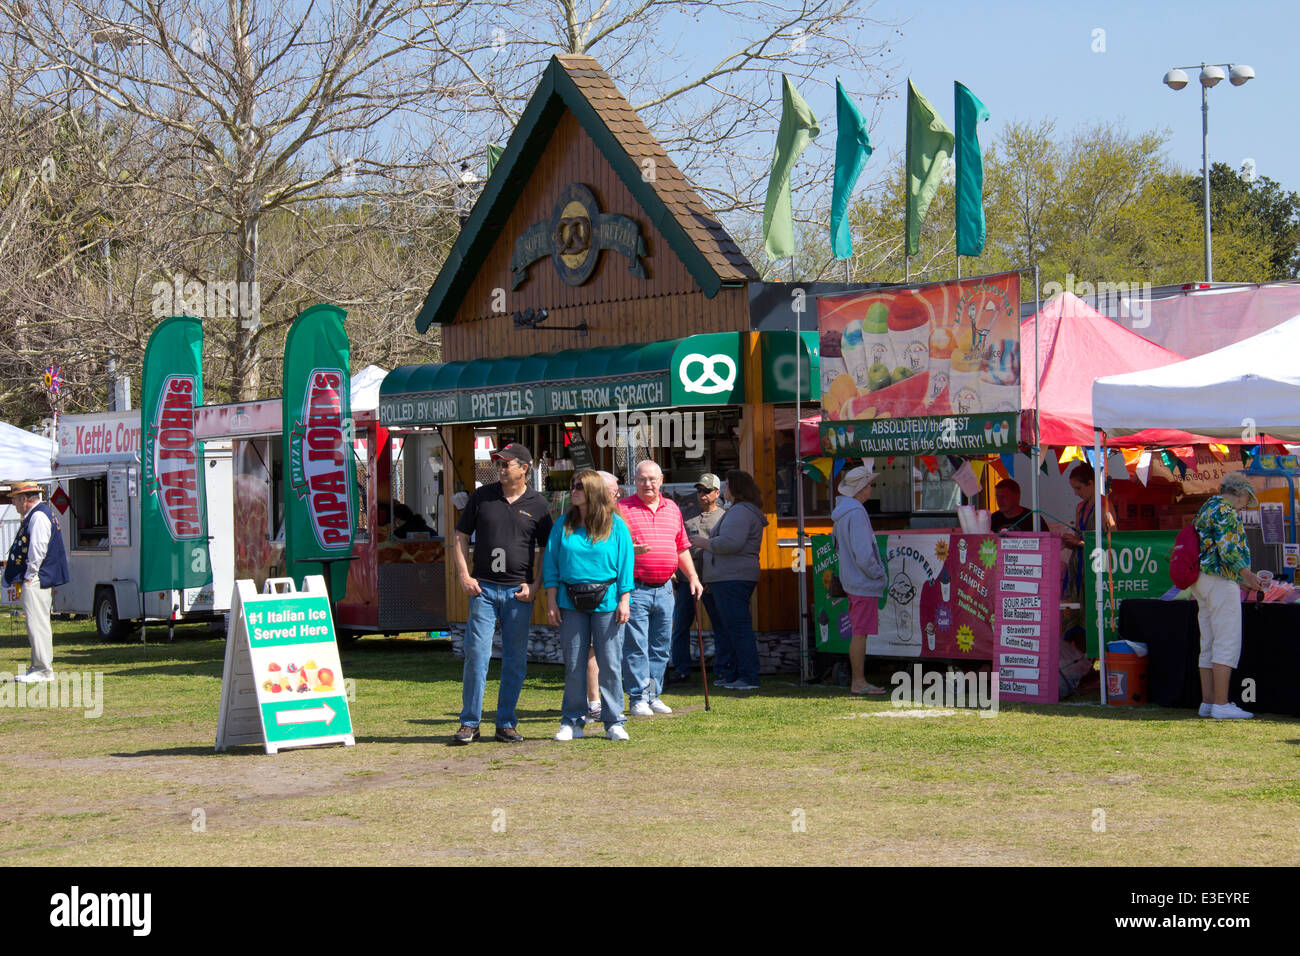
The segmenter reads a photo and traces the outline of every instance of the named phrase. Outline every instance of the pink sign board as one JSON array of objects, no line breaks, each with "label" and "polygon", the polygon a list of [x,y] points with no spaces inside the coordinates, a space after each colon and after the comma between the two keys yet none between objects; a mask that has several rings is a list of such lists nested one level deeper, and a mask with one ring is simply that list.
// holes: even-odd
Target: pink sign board
[{"label": "pink sign board", "polygon": [[1053,703],[1058,700],[1058,667],[1060,632],[1060,540],[1051,533],[1026,533],[993,538],[997,541],[997,583],[993,594],[994,624],[994,665],[999,675],[999,696],[1001,700]]}]

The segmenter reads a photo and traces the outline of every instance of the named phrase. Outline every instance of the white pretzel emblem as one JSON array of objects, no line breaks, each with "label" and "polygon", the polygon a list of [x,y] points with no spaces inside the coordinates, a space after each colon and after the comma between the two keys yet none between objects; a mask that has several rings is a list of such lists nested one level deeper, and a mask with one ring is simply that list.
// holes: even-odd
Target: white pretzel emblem
[{"label": "white pretzel emblem", "polygon": [[[679,367],[679,377],[685,391],[709,395],[718,394],[731,390],[735,381],[737,369],[734,361],[728,355],[718,354],[708,356],[698,353],[690,353],[684,357]],[[703,372],[697,379],[691,379],[688,375],[688,368],[695,363],[700,363]],[[727,370],[725,379],[719,376],[717,370],[720,364]]]}]

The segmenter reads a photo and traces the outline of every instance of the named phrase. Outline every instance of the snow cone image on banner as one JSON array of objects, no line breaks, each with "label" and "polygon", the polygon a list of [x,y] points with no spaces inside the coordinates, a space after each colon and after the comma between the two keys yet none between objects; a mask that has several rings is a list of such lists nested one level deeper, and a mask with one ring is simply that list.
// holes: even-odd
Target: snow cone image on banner
[{"label": "snow cone image on banner", "polygon": [[143,362],[141,416],[141,458],[142,478],[139,587],[141,591],[197,588],[213,581],[208,542],[203,447],[195,432],[195,409],[202,404],[202,326],[199,318],[171,316],[159,324],[150,337]]},{"label": "snow cone image on banner", "polygon": [[283,434],[287,472],[283,486],[286,527],[286,574],[299,583],[308,574],[325,573],[332,597],[343,596],[358,509],[353,446],[354,428],[350,410],[349,345],[343,324],[346,313],[336,306],[316,305],[298,315],[286,339],[284,373]]}]

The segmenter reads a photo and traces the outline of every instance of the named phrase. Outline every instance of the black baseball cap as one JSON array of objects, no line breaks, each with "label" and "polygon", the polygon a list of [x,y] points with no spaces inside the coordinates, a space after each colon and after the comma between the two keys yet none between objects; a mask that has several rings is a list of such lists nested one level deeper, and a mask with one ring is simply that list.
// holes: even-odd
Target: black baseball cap
[{"label": "black baseball cap", "polygon": [[525,446],[519,443],[511,443],[492,453],[490,458],[494,461],[513,460],[526,464],[532,463],[532,452]]}]

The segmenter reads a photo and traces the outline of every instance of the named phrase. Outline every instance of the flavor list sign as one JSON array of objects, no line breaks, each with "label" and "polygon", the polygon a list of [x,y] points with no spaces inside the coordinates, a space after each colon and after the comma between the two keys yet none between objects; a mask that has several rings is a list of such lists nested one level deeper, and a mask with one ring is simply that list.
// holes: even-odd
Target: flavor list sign
[{"label": "flavor list sign", "polygon": [[1112,532],[1108,537],[1109,547],[1103,563],[1101,551],[1096,550],[1096,532],[1084,533],[1084,574],[1081,600],[1087,634],[1087,654],[1092,657],[1098,657],[1096,625],[1096,577],[1099,572],[1102,576],[1105,641],[1120,639],[1117,622],[1120,601],[1131,598],[1166,600],[1191,597],[1190,591],[1181,591],[1173,586],[1169,572],[1169,564],[1178,531],[1134,531],[1130,532]]},{"label": "flavor list sign", "polygon": [[217,749],[248,742],[262,742],[268,754],[284,748],[338,742],[352,746],[354,739],[328,595],[320,576],[311,576],[307,592],[256,594],[252,581],[238,580],[231,611]]},{"label": "flavor list sign", "polygon": [[[1015,449],[1020,405],[1020,278],[1016,272],[1001,275],[880,292],[817,297],[823,424],[821,433],[824,452],[842,457],[948,452],[975,455]],[[830,422],[846,429],[829,428]]]},{"label": "flavor list sign", "polygon": [[994,537],[989,540],[996,548],[997,584],[994,603],[996,644],[994,664],[999,672],[999,699],[1045,703],[1056,702],[1059,696],[1058,673],[1060,629],[1060,540],[1049,533],[1026,533],[1012,537]]},{"label": "flavor list sign", "polygon": [[213,580],[208,543],[203,446],[195,433],[195,409],[202,404],[202,323],[195,317],[171,317],[160,323],[151,336],[145,353],[140,417],[143,440],[141,463],[144,494],[141,499],[140,591],[198,588]]}]

